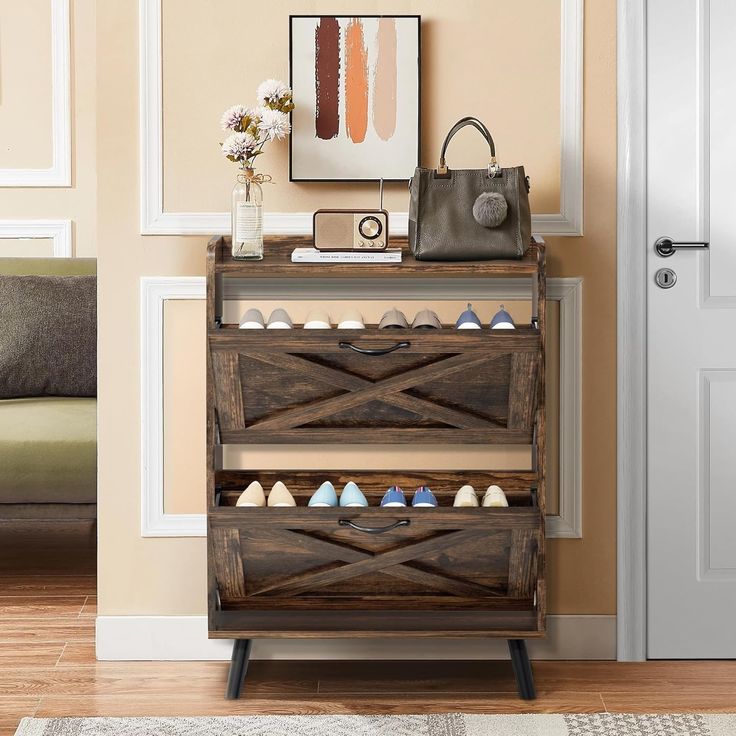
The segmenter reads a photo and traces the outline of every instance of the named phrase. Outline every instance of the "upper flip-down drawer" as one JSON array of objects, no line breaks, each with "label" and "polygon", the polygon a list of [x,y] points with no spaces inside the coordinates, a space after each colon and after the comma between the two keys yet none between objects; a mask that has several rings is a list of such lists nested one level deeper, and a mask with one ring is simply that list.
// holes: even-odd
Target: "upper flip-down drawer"
[{"label": "upper flip-down drawer", "polygon": [[539,331],[528,326],[511,331],[401,330],[241,330],[229,326],[209,331],[210,368],[221,443],[273,443],[288,442],[389,443],[402,442],[530,444],[539,389],[541,342]]}]

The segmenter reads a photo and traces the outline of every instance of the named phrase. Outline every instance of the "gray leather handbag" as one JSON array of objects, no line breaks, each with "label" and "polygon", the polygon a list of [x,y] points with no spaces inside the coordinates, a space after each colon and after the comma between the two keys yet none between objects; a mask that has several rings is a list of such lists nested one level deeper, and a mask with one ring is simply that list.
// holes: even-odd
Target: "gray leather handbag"
[{"label": "gray leather handbag", "polygon": [[[467,117],[458,121],[449,132],[443,143],[437,169],[417,168],[410,183],[409,244],[416,260],[483,260],[521,257],[529,246],[531,238],[531,217],[528,197],[529,185],[523,167],[501,168],[497,163],[493,138],[484,124],[476,118]],[[447,166],[445,157],[447,146],[454,135],[464,126],[473,126],[485,137],[490,150],[490,163],[483,169],[452,169]]]}]

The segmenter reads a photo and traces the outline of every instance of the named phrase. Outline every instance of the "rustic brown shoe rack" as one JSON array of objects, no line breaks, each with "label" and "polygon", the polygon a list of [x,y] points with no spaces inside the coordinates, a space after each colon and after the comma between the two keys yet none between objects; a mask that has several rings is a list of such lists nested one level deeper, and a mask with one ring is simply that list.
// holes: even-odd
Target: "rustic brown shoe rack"
[{"label": "rustic brown shoe rack", "polygon": [[[544,400],[545,282],[544,245],[535,241],[520,260],[477,262],[417,262],[405,251],[403,264],[291,264],[289,253],[305,239],[281,237],[268,238],[262,262],[234,261],[227,236],[212,238],[207,250],[207,477],[209,637],[235,640],[226,697],[237,698],[243,686],[252,639],[274,637],[348,638],[367,637],[499,637],[507,639],[520,697],[536,697],[525,641],[545,634],[545,404]],[[449,279],[529,278],[533,320],[512,330],[455,330],[451,324],[440,330],[302,330],[245,330],[223,322],[224,278],[254,279],[398,278]],[[301,443],[407,443],[463,444],[478,443],[531,445],[531,470],[514,471],[254,471],[222,468],[223,444]],[[310,495],[327,479],[339,490],[349,480],[355,480],[370,502],[369,508],[306,508]],[[298,503],[296,508],[236,508],[239,493],[254,479],[268,490],[276,480],[284,481]],[[419,485],[429,485],[440,503],[437,508],[378,508],[381,495],[394,483],[410,493]],[[509,508],[452,508],[454,494],[462,484],[471,484],[481,493],[494,482],[506,491]]]}]

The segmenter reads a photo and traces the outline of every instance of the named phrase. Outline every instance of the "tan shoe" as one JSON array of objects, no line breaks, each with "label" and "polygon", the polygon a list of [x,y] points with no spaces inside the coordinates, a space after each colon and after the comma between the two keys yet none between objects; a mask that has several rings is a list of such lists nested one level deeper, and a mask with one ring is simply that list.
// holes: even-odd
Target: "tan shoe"
[{"label": "tan shoe", "polygon": [[442,325],[438,315],[433,310],[425,309],[420,311],[416,314],[411,326],[414,329],[441,329]]},{"label": "tan shoe", "polygon": [[290,329],[294,326],[291,319],[285,309],[278,308],[273,310],[267,322],[266,329]]},{"label": "tan shoe", "polygon": [[474,488],[469,485],[465,485],[460,488],[456,494],[453,504],[454,507],[478,507],[479,503],[477,495]]},{"label": "tan shoe", "polygon": [[327,312],[321,309],[310,310],[304,323],[304,329],[331,329],[331,325],[329,316]]},{"label": "tan shoe", "polygon": [[405,328],[409,327],[406,317],[402,311],[393,308],[384,313],[379,324],[379,329]]},{"label": "tan shoe", "polygon": [[296,501],[283,482],[277,481],[273,486],[268,496],[268,507],[296,507]]},{"label": "tan shoe", "polygon": [[245,507],[262,507],[266,506],[266,499],[263,487],[258,481],[252,481],[248,486],[241,494],[236,503],[236,506]]},{"label": "tan shoe", "polygon": [[482,505],[484,507],[508,507],[509,505],[506,495],[500,487],[496,485],[490,485],[486,491],[483,498]]}]

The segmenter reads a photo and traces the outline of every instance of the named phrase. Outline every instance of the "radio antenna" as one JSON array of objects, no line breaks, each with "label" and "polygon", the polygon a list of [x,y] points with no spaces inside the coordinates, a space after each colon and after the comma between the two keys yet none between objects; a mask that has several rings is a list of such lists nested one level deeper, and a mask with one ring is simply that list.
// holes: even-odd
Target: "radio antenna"
[{"label": "radio antenna", "polygon": [[379,209],[383,210],[383,202],[384,186],[384,182],[383,178],[380,178],[379,183]]}]

